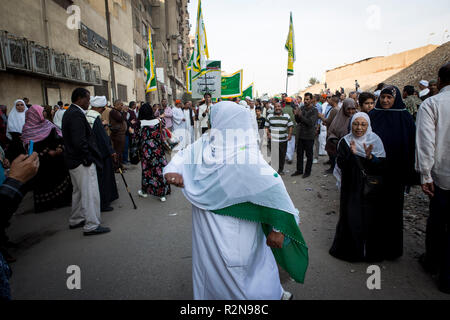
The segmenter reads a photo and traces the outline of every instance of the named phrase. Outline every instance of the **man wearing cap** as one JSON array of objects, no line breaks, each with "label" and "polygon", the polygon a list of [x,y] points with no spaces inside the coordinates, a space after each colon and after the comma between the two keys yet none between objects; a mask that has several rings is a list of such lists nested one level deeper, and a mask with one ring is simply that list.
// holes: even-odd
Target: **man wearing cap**
[{"label": "man wearing cap", "polygon": [[101,115],[105,110],[107,104],[107,100],[105,96],[97,96],[91,97],[90,102],[91,107],[86,114],[86,118],[93,131],[93,132],[99,152],[100,151],[102,163],[102,168],[97,170],[97,173],[100,195],[101,212],[108,212],[114,209],[110,206],[111,202],[119,198],[114,172],[113,159],[116,161],[117,155],[112,147],[110,138],[108,137],[101,119]]},{"label": "man wearing cap", "polygon": [[286,104],[286,101],[287,95],[288,94],[284,93],[283,92],[281,100],[281,104],[282,108],[285,108]]},{"label": "man wearing cap", "polygon": [[430,92],[429,87],[429,82],[425,80],[421,80],[419,83],[420,92],[419,93],[419,98],[423,101],[428,98],[428,96]]}]

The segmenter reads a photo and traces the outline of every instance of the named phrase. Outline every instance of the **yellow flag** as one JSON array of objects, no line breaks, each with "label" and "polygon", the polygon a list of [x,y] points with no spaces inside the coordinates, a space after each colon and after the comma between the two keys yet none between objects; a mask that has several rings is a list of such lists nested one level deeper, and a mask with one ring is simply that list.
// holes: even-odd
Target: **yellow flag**
[{"label": "yellow flag", "polygon": [[295,40],[293,22],[292,13],[291,11],[290,18],[290,23],[289,32],[285,47],[288,52],[288,65],[287,72],[288,76],[290,76],[294,75],[294,62],[296,61],[295,52]]}]

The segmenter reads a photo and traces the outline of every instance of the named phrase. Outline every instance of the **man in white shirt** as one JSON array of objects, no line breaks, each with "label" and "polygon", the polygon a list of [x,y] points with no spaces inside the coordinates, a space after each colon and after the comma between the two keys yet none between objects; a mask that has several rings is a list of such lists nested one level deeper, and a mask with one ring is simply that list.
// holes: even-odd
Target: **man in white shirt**
[{"label": "man in white shirt", "polygon": [[186,145],[187,147],[186,134],[186,119],[185,114],[183,110],[183,105],[181,101],[182,100],[176,100],[175,104],[176,102],[175,108],[172,109],[173,115],[173,134],[178,138],[180,142],[176,148],[173,150],[177,151],[183,149]]},{"label": "man in white shirt", "polygon": [[60,129],[62,129],[62,119],[64,114],[66,110],[63,108],[63,104],[60,100],[60,102],[58,102],[58,109],[55,113],[53,119],[53,123]]},{"label": "man in white shirt", "polygon": [[416,170],[420,173],[423,192],[430,197],[430,213],[427,224],[426,235],[426,252],[420,259],[422,266],[430,273],[439,274],[439,287],[440,291],[450,294],[450,156],[450,138],[448,134],[450,130],[450,61],[440,69],[438,86],[440,93],[425,100],[419,109],[417,117],[416,158]]},{"label": "man in white shirt", "polygon": [[212,105],[211,98],[211,94],[209,93],[205,93],[204,97],[205,101],[205,104],[204,104],[199,107],[199,111],[198,116],[200,124],[202,134],[204,133],[208,130],[209,126],[209,121],[210,109]]}]

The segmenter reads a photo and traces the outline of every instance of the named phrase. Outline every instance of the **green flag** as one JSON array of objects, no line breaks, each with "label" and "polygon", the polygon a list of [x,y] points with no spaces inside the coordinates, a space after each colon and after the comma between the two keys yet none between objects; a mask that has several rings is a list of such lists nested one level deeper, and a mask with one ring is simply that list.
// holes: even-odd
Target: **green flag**
[{"label": "green flag", "polygon": [[248,88],[243,91],[241,98],[244,99],[247,97],[250,97],[248,98],[253,99],[253,88],[254,84],[252,83]]},{"label": "green flag", "polygon": [[240,97],[242,94],[242,81],[243,71],[242,69],[238,71],[229,76],[226,76],[222,75],[221,84],[221,94],[222,98],[229,98]]},{"label": "green flag", "polygon": [[195,42],[193,56],[193,61],[192,68],[194,72],[193,77],[195,79],[203,75],[206,71],[206,62],[209,57],[209,53],[206,33],[201,4],[201,0],[199,0],[198,3],[197,22],[195,38]]},{"label": "green flag", "polygon": [[287,72],[288,76],[290,76],[294,75],[294,62],[296,61],[295,50],[295,40],[293,22],[292,13],[291,11],[290,18],[290,23],[288,37],[285,46],[285,48],[288,52],[288,65]]},{"label": "green flag", "polygon": [[281,231],[285,236],[285,241],[281,249],[272,249],[273,254],[277,262],[284,270],[288,272],[292,279],[299,283],[304,283],[305,277],[309,262],[308,248],[297,223],[293,215],[289,213],[271,208],[260,206],[247,202],[238,204],[218,210],[213,210],[213,213],[225,216],[231,216],[246,221],[252,221],[261,223],[263,231],[267,237],[271,231],[275,228]]},{"label": "green flag", "polygon": [[149,36],[148,43],[149,49],[148,49],[145,63],[145,67],[144,72],[146,76],[146,93],[152,92],[157,90],[156,74],[155,69],[155,62],[152,44],[151,29],[149,29]]}]

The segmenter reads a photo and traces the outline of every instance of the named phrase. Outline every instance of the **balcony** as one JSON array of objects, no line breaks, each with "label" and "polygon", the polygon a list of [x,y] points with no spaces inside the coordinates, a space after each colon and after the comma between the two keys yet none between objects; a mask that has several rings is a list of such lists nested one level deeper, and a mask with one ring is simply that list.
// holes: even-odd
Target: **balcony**
[{"label": "balcony", "polygon": [[15,71],[62,81],[73,82],[84,85],[101,85],[101,76],[100,67],[90,63],[63,53],[58,52],[50,48],[41,46],[32,41],[12,35],[6,31],[0,31],[0,70],[5,71]]}]

